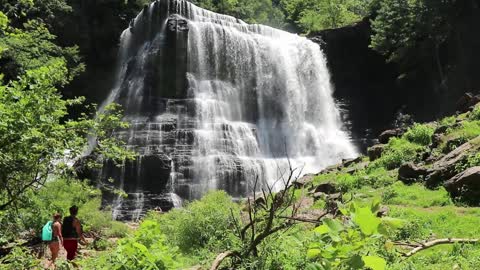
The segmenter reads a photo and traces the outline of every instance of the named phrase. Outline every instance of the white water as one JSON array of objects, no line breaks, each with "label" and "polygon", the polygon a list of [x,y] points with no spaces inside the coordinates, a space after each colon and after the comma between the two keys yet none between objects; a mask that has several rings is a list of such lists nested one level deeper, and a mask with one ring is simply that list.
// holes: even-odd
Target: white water
[{"label": "white water", "polygon": [[[327,166],[356,155],[356,151],[342,125],[338,109],[332,97],[332,88],[325,58],[318,45],[303,37],[261,25],[249,25],[235,18],[203,10],[186,1],[162,0],[152,4],[136,18],[132,30],[128,29],[122,34],[118,83],[113,89],[106,103],[115,101],[119,98],[122,87],[126,92],[127,119],[134,123],[148,126],[140,131],[132,128],[128,136],[129,145],[142,133],[143,143],[135,145],[141,155],[153,155],[151,149],[173,156],[169,192],[175,193],[177,185],[189,185],[189,198],[197,198],[210,189],[225,189],[234,194],[249,193],[256,178],[261,185],[278,183],[280,187],[283,181],[277,181],[290,165],[303,173],[315,173]],[[190,115],[188,107],[171,98],[167,103],[165,111],[154,117],[146,117],[141,107],[147,96],[145,92],[145,73],[149,71],[146,64],[152,55],[152,48],[165,41],[167,18],[152,19],[160,5],[167,6],[188,21],[188,80],[187,101],[194,106],[194,114]],[[174,122],[177,129],[173,142],[165,143],[162,138],[168,137],[162,128],[150,128],[163,125],[166,118],[170,124]],[[179,135],[180,131],[193,132],[194,142],[188,146],[184,137]],[[134,74],[127,78],[128,65],[134,58],[136,62]],[[148,31],[157,30],[153,36],[137,35],[141,26]],[[143,205],[143,196],[137,196],[138,203]]]}]

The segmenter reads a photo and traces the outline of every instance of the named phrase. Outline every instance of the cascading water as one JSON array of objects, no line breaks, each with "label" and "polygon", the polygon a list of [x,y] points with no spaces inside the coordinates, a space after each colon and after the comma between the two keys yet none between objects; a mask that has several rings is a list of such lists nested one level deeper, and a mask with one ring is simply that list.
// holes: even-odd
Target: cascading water
[{"label": "cascading water", "polygon": [[122,35],[118,81],[106,102],[116,101],[124,106],[126,118],[131,124],[130,129],[118,133],[139,155],[137,162],[128,162],[121,170],[107,163],[102,172],[102,179],[112,177],[131,195],[129,200],[115,198],[114,213],[121,218],[137,218],[143,210],[138,208],[158,206],[165,200],[178,203],[178,195],[184,199],[195,199],[211,189],[224,189],[234,196],[243,196],[252,191],[254,181],[258,180],[258,185],[273,184],[289,166],[301,169],[303,173],[317,172],[326,166],[337,162],[342,158],[352,157],[357,153],[342,128],[338,110],[335,105],[324,56],[317,45],[305,38],[265,26],[247,24],[233,17],[217,14],[197,7],[189,2],[181,0],[161,0],[153,3],[142,11]]}]

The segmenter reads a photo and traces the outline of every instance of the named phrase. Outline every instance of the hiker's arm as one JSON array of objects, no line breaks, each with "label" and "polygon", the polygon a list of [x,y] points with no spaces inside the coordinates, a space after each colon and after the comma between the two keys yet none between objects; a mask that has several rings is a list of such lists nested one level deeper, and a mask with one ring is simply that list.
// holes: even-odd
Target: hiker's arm
[{"label": "hiker's arm", "polygon": [[73,224],[77,233],[77,234],[81,241],[84,241],[82,242],[86,243],[86,241],[83,235],[83,234],[80,222],[76,219]]},{"label": "hiker's arm", "polygon": [[56,223],[55,227],[56,227],[58,239],[60,242],[63,247],[63,237],[61,228],[61,224],[60,223]]}]

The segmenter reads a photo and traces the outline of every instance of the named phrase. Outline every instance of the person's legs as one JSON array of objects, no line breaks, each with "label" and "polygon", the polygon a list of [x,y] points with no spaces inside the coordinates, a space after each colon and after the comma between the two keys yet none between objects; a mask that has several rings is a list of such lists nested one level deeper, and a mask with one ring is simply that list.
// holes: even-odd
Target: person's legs
[{"label": "person's legs", "polygon": [[78,244],[77,240],[64,240],[64,248],[66,249],[67,253],[67,260],[73,260],[75,257],[77,251],[78,245]]},{"label": "person's legs", "polygon": [[51,259],[54,264],[55,262],[55,261],[58,256],[59,251],[60,247],[60,246],[59,242],[51,242],[49,246],[50,246],[51,255]]}]

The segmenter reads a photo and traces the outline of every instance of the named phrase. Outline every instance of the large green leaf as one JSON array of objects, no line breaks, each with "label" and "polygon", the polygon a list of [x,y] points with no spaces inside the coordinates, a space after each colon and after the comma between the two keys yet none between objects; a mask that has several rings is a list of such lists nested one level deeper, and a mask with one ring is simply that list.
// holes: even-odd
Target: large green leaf
[{"label": "large green leaf", "polygon": [[332,231],[337,232],[342,231],[344,228],[342,224],[337,220],[333,219],[325,219],[324,222]]},{"label": "large green leaf", "polygon": [[324,224],[320,226],[319,226],[314,229],[314,233],[315,232],[322,235],[330,232],[330,228],[325,224]]},{"label": "large green leaf", "polygon": [[386,262],[383,258],[376,256],[363,256],[362,259],[365,264],[365,266],[373,270],[384,270],[386,267]]},{"label": "large green leaf", "polygon": [[362,208],[357,208],[353,219],[354,223],[358,225],[363,234],[369,236],[378,232],[378,228],[381,222],[381,219],[375,216],[372,212],[370,208],[366,207]]},{"label": "large green leaf", "polygon": [[321,250],[316,248],[312,248],[314,249],[308,249],[307,254],[307,258],[312,259],[317,258],[318,256],[321,252]]}]

